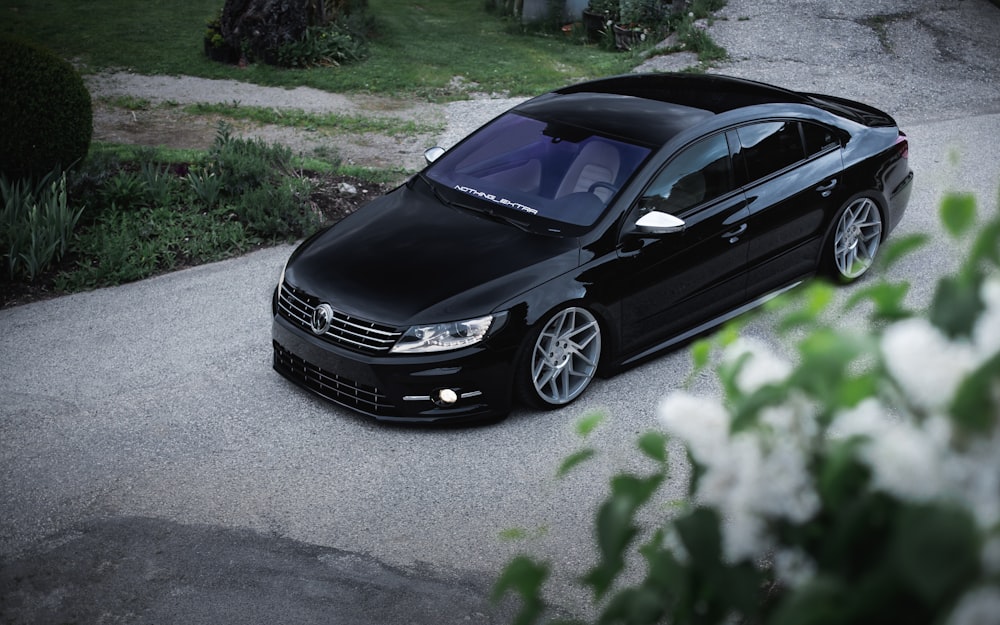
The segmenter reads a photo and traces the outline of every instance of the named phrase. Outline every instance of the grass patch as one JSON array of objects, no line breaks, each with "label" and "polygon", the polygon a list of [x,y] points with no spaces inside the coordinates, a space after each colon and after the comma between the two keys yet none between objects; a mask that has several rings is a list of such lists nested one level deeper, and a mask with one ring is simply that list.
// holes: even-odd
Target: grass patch
[{"label": "grass patch", "polygon": [[279,125],[312,130],[321,129],[338,133],[355,134],[374,133],[397,137],[413,136],[439,132],[444,129],[439,125],[422,124],[414,121],[395,118],[358,116],[332,113],[320,114],[288,109],[278,109],[267,107],[243,106],[237,103],[227,104],[199,103],[183,107],[184,112],[195,114],[215,114],[234,120],[246,120],[264,124]]},{"label": "grass patch", "polygon": [[346,66],[288,70],[255,63],[244,69],[214,62],[204,57],[202,40],[206,21],[217,13],[223,0],[179,0],[175,2],[137,2],[133,0],[0,0],[0,32],[20,35],[49,46],[85,71],[122,69],[144,74],[190,75],[208,78],[226,78],[272,86],[309,86],[333,92],[364,92],[384,95],[441,99],[465,98],[465,90],[453,87],[452,78],[459,76],[476,91],[531,95],[583,79],[626,72],[640,60],[635,54],[610,52],[597,46],[582,46],[563,33],[512,34],[510,20],[485,12],[482,0],[429,0],[417,4],[408,0],[370,0],[370,9],[378,24],[378,35],[371,43],[369,58],[359,63]]}]

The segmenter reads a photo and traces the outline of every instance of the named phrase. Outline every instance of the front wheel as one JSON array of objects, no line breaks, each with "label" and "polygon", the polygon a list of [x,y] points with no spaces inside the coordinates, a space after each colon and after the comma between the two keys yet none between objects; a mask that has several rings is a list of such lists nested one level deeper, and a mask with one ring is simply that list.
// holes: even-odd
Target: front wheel
[{"label": "front wheel", "polygon": [[845,283],[858,279],[872,266],[882,241],[883,224],[880,210],[876,202],[868,196],[861,196],[852,200],[842,209],[837,218],[831,242],[826,252],[827,261],[834,277]]},{"label": "front wheel", "polygon": [[568,307],[559,311],[528,336],[520,358],[516,382],[516,388],[519,398],[535,408],[546,409],[555,408],[569,404],[584,392],[596,375],[601,355],[601,330],[598,322],[592,313],[582,307]]}]

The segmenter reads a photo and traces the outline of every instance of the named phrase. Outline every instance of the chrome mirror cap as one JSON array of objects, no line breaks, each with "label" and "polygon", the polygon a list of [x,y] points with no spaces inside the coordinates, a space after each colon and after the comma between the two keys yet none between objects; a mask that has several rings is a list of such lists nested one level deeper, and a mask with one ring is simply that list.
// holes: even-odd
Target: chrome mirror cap
[{"label": "chrome mirror cap", "polygon": [[685,229],[685,221],[670,214],[657,211],[650,211],[638,219],[636,223],[636,227],[639,232],[650,234],[665,234],[681,232]]},{"label": "chrome mirror cap", "polygon": [[424,157],[427,163],[430,164],[437,160],[441,156],[445,153],[445,149],[439,146],[435,146],[427,149],[424,153]]}]

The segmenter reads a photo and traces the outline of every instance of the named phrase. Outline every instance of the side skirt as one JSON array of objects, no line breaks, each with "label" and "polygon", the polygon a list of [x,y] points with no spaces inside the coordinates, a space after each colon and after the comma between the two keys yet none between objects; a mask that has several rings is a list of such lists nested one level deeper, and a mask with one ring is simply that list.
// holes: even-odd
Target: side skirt
[{"label": "side skirt", "polygon": [[771,292],[752,301],[712,319],[678,335],[676,335],[621,362],[617,368],[627,368],[657,353],[687,341],[744,313],[760,306],[780,295],[798,286],[803,281],[797,281],[787,286]]}]

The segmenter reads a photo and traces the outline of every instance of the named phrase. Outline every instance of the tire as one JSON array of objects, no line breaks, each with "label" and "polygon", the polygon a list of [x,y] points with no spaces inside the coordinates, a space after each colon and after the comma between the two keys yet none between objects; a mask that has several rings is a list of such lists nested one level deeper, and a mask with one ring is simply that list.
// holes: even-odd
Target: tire
[{"label": "tire", "polygon": [[601,327],[594,315],[582,307],[570,306],[561,309],[536,326],[528,335],[518,357],[518,367],[515,380],[515,391],[518,399],[532,407],[545,410],[558,408],[569,404],[579,397],[587,389],[597,373],[601,357]]},{"label": "tire", "polygon": [[878,203],[869,195],[865,194],[853,198],[838,212],[829,241],[824,252],[824,261],[827,273],[841,283],[850,283],[860,278],[870,269],[877,255],[883,238],[883,218]]}]

